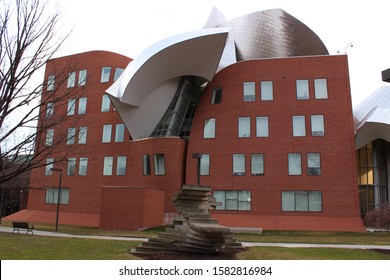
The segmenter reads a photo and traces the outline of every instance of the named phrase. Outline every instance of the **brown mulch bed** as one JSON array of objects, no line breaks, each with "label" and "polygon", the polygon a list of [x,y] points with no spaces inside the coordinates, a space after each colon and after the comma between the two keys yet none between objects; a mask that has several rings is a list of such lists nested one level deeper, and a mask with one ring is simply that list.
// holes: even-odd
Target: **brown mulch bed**
[{"label": "brown mulch bed", "polygon": [[132,254],[140,258],[147,260],[236,260],[236,254],[243,251],[243,249],[223,249],[213,254],[198,254],[194,253],[192,254],[188,253],[170,252],[153,252],[147,253],[133,252]]},{"label": "brown mulch bed", "polygon": [[390,250],[380,249],[371,249],[371,251],[374,251],[379,253],[386,254],[390,255]]}]

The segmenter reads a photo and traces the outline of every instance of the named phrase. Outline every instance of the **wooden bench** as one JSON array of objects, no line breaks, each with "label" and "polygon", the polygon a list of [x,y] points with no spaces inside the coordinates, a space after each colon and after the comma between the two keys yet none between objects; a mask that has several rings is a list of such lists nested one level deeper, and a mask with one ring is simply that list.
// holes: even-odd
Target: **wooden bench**
[{"label": "wooden bench", "polygon": [[34,227],[33,225],[31,226],[26,222],[17,222],[14,221],[12,222],[13,226],[13,232],[14,234],[16,230],[17,231],[19,235],[19,230],[21,230],[23,229],[27,231],[26,233],[27,235],[30,231],[33,235],[33,231]]}]

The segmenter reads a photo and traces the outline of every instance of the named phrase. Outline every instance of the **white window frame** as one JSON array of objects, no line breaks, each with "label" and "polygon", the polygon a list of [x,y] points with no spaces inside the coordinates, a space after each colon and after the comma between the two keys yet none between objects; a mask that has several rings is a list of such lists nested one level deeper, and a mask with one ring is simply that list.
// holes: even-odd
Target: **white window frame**
[{"label": "white window frame", "polygon": [[70,128],[68,128],[67,135],[67,145],[71,145],[75,144],[76,130],[76,128],[72,127]]},{"label": "white window frame", "polygon": [[305,120],[305,116],[294,116],[292,117],[293,129],[293,136],[296,137],[302,137],[306,136],[306,129]]},{"label": "white window frame", "polygon": [[110,79],[111,71],[112,67],[106,66],[107,67],[102,67],[101,76],[101,83],[105,83],[110,81]]},{"label": "white window frame", "polygon": [[311,128],[312,136],[316,137],[320,137],[325,136],[325,130],[324,119],[324,115],[311,115]]},{"label": "white window frame", "polygon": [[68,100],[67,109],[67,114],[68,116],[73,115],[75,114],[76,102],[76,100],[74,99],[70,99]]},{"label": "white window frame", "polygon": [[241,154],[233,154],[233,167],[232,165],[233,171],[233,175],[236,176],[245,176],[246,172],[246,156],[247,155],[239,153]]},{"label": "white window frame", "polygon": [[164,154],[154,154],[154,174],[158,176],[166,175],[165,160]]},{"label": "white window frame", "polygon": [[113,81],[116,81],[122,74],[124,70],[123,68],[116,68],[114,73],[114,77]]},{"label": "white window frame", "polygon": [[124,176],[126,175],[127,157],[128,156],[119,156],[117,157],[116,174],[118,176]]},{"label": "white window frame", "polygon": [[55,80],[56,76],[54,75],[49,75],[47,81],[47,91],[53,91],[55,87]]},{"label": "white window frame", "polygon": [[315,99],[328,99],[328,98],[327,79],[315,79],[314,82],[315,95]]},{"label": "white window frame", "polygon": [[259,116],[261,117],[256,117],[256,137],[269,137],[269,117],[267,116]]},{"label": "white window frame", "polygon": [[54,103],[50,102],[49,101],[46,105],[46,118],[52,117],[54,114]]},{"label": "white window frame", "polygon": [[144,154],[142,158],[143,174],[145,176],[149,176],[151,175],[151,171],[150,156],[149,154]]},{"label": "white window frame", "polygon": [[310,98],[309,87],[309,82],[306,78],[305,80],[296,80],[296,96],[298,100],[306,100]]},{"label": "white window frame", "polygon": [[288,174],[291,176],[297,176],[302,175],[302,158],[301,153],[288,153]]},{"label": "white window frame", "polygon": [[[59,188],[57,187],[48,187],[50,188],[46,188],[45,201],[46,204],[58,204],[58,196]],[[69,204],[69,188],[62,187],[61,190],[60,200],[60,204]]]},{"label": "white window frame", "polygon": [[70,72],[68,76],[67,84],[67,88],[70,88],[75,87],[76,75],[76,71],[72,71],[74,72]]},{"label": "white window frame", "polygon": [[67,161],[67,176],[74,176],[76,173],[76,158],[68,158]]},{"label": "white window frame", "polygon": [[109,143],[111,142],[112,130],[112,125],[110,124],[106,124],[104,125],[103,125],[102,142],[103,143]]},{"label": "white window frame", "polygon": [[202,154],[202,156],[200,160],[200,175],[202,176],[206,176],[210,175],[210,155],[208,154]]},{"label": "white window frame", "polygon": [[320,176],[321,174],[321,154],[319,153],[307,153],[307,172],[309,176]]},{"label": "white window frame", "polygon": [[81,176],[85,176],[87,175],[88,163],[88,158],[86,157],[80,157],[79,162],[79,166],[78,175]]},{"label": "white window frame", "polygon": [[124,142],[125,129],[125,125],[123,124],[116,124],[115,133],[115,139],[114,141],[118,143],[119,142]]},{"label": "white window frame", "polygon": [[216,136],[216,119],[214,118],[208,118],[210,119],[206,119],[204,122],[203,138],[207,139],[211,138],[215,138]]},{"label": "white window frame", "polygon": [[79,99],[78,110],[78,114],[83,115],[81,114],[86,114],[87,106],[87,97],[83,97]]},{"label": "white window frame", "polygon": [[79,128],[78,140],[78,144],[86,144],[87,141],[88,127],[84,126]]},{"label": "white window frame", "polygon": [[216,201],[220,203],[216,206],[216,210],[229,211],[251,211],[251,191],[247,190],[213,190],[213,196]]},{"label": "white window frame", "polygon": [[87,70],[83,69],[85,70],[80,70],[79,72],[78,81],[78,85],[80,86],[84,86],[86,85],[87,75]]},{"label": "white window frame", "polygon": [[46,160],[45,171],[45,175],[48,176],[52,175],[52,171],[53,172],[51,169],[53,168],[54,164],[54,158],[47,158]]},{"label": "white window frame", "polygon": [[251,118],[249,117],[239,117],[238,120],[238,137],[241,138],[247,138],[251,137]]},{"label": "white window frame", "polygon": [[103,176],[112,176],[113,172],[113,157],[111,156],[106,156],[105,158],[104,156],[103,169]]},{"label": "white window frame", "polygon": [[47,146],[51,146],[53,144],[54,136],[54,129],[47,129],[46,133],[46,137],[45,144]]},{"label": "white window frame", "polygon": [[323,212],[323,204],[322,191],[304,191],[296,190],[294,191],[282,191],[282,199],[281,197],[282,203],[282,212]]},{"label": "white window frame", "polygon": [[264,175],[264,154],[262,153],[258,153],[254,154],[251,154],[251,175],[254,176],[259,176]]},{"label": "white window frame", "polygon": [[220,86],[215,88],[214,87],[212,94],[211,104],[220,104],[222,101],[222,86]]},{"label": "white window frame", "polygon": [[260,95],[261,101],[273,101],[273,81],[262,81],[260,83],[260,87],[261,93]]},{"label": "white window frame", "polygon": [[254,82],[243,82],[243,101],[246,102],[252,102],[256,101],[256,83]]},{"label": "white window frame", "polygon": [[110,99],[107,94],[104,94],[102,97],[102,101],[101,112],[108,112],[110,111],[110,107],[111,103]]}]

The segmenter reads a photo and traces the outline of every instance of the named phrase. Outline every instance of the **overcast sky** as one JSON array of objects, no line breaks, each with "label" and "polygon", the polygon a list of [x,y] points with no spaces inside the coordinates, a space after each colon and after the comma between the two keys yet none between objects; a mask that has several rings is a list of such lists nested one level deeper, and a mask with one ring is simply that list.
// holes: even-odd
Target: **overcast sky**
[{"label": "overcast sky", "polygon": [[[316,1],[312,0],[241,0],[237,1],[227,0],[115,0],[104,1],[96,0],[48,0],[53,3],[58,2],[63,16],[63,30],[73,29],[70,37],[63,46],[58,56],[68,55],[76,53],[94,50],[105,50],[119,53],[134,58],[144,49],[161,39],[181,33],[194,30],[201,29],[207,21],[213,7],[218,8],[225,16],[227,20],[258,11],[275,8],[281,8],[305,24],[321,38],[327,47],[330,54],[337,55],[338,51],[342,54],[348,53],[353,106],[357,104],[379,87],[385,84],[381,80],[381,71],[390,68],[390,42],[389,27],[390,1],[382,0],[361,1],[341,0]],[[353,42],[353,47],[347,45]]]}]

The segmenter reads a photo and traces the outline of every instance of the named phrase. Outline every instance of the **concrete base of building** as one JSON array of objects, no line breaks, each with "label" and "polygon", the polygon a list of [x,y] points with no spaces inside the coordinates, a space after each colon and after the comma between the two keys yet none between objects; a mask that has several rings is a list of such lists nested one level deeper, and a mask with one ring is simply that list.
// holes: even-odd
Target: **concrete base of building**
[{"label": "concrete base of building", "polygon": [[332,231],[355,232],[364,232],[366,229],[360,217],[343,217],[337,216],[333,217],[327,216],[323,217],[319,216],[290,216],[267,215],[268,216],[255,215],[219,214],[213,212],[212,217],[218,220],[221,225],[232,227],[257,227],[266,230],[294,230],[317,231]]}]

